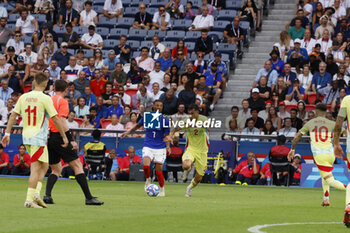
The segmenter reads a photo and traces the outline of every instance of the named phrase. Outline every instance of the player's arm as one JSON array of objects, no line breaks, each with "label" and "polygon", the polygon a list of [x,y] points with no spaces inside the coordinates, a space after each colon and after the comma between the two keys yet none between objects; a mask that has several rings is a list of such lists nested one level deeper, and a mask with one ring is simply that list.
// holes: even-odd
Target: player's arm
[{"label": "player's arm", "polygon": [[10,141],[10,134],[13,126],[16,122],[17,115],[18,116],[20,115],[18,114],[14,111],[13,111],[10,116],[8,121],[6,130],[5,131],[5,135],[2,140],[2,143],[3,147],[7,147],[5,146],[9,145]]},{"label": "player's arm", "polygon": [[297,144],[301,138],[303,134],[299,131],[294,138],[292,142],[292,144],[290,152],[288,154],[288,159],[290,162],[293,158],[295,153],[295,149]]},{"label": "player's arm", "polygon": [[342,154],[344,154],[344,153],[339,143],[340,136],[342,131],[342,125],[344,121],[347,114],[346,112],[346,108],[342,107],[341,107],[338,114],[334,130],[334,136],[333,140],[334,146],[334,153],[336,157],[341,158],[342,158]]},{"label": "player's arm", "polygon": [[136,124],[136,125],[132,127],[132,128],[125,132],[121,135],[121,138],[125,138],[126,137],[131,133],[135,131],[141,127],[143,126],[139,124]]}]

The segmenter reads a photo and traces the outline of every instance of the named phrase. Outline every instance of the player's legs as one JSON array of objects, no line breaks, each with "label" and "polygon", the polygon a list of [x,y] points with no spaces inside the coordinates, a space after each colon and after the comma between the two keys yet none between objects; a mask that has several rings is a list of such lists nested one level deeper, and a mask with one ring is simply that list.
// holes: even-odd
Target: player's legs
[{"label": "player's legs", "polygon": [[150,172],[151,158],[149,157],[144,157],[143,160],[143,165],[144,173],[146,180],[144,188],[146,191],[147,187],[151,184]]},{"label": "player's legs", "polygon": [[55,164],[50,164],[50,167],[52,171],[48,178],[46,186],[46,189],[44,198],[44,202],[47,204],[54,204],[51,194],[52,190],[62,171],[62,167],[60,162],[59,162]]},{"label": "player's legs", "polygon": [[155,165],[155,171],[160,188],[160,192],[158,196],[165,196],[164,181],[163,169],[163,165],[165,161],[166,157],[166,149],[164,148],[160,149],[152,149],[153,156]]},{"label": "player's legs", "polygon": [[[194,158],[195,163],[194,164],[196,169],[196,173],[190,184],[187,188],[185,197],[190,197],[192,192],[192,189],[196,187],[201,181],[203,176],[204,176],[207,166],[207,152],[201,153],[192,151],[191,153]],[[185,165],[189,165],[188,163]]]},{"label": "player's legs", "polygon": [[193,162],[195,160],[192,152],[188,149],[186,149],[186,150],[182,157],[182,166],[184,171],[182,179],[185,184],[187,182],[188,176],[192,168]]}]

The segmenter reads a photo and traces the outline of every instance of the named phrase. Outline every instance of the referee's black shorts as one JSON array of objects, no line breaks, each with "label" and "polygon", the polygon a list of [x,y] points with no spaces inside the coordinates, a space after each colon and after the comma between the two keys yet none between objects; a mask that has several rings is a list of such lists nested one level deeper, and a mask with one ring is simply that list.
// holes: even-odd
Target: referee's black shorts
[{"label": "referee's black shorts", "polygon": [[62,158],[65,163],[68,163],[74,160],[79,158],[76,150],[72,150],[72,148],[71,141],[69,141],[68,145],[66,148],[62,147],[63,141],[62,137],[61,137],[60,133],[52,132],[50,132],[50,136],[48,142],[49,163],[50,165],[59,163],[61,159]]}]

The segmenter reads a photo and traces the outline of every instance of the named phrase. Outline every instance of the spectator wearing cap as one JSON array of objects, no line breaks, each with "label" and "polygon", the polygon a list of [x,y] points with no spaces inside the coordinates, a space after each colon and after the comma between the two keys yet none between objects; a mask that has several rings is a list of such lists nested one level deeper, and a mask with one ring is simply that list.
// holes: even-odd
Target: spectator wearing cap
[{"label": "spectator wearing cap", "polygon": [[334,61],[333,55],[332,54],[328,54],[327,57],[326,62],[327,66],[326,68],[326,72],[331,74],[332,78],[335,74],[337,74],[339,70],[338,66]]},{"label": "spectator wearing cap", "polygon": [[109,75],[115,68],[117,66],[115,65],[121,61],[116,57],[115,52],[114,50],[109,50],[108,55],[108,57],[104,59],[103,64],[107,66],[108,66],[108,71]]},{"label": "spectator wearing cap", "polygon": [[37,20],[31,15],[28,15],[28,10],[25,9],[20,12],[20,17],[17,19],[16,24],[16,31],[19,31],[24,35],[32,36],[33,33],[38,31],[39,28]]},{"label": "spectator wearing cap", "polygon": [[264,68],[260,69],[258,72],[251,88],[251,90],[256,87],[256,86],[259,82],[260,78],[263,76],[265,76],[268,81],[267,80],[268,86],[272,88],[270,89],[274,89],[275,84],[276,86],[277,78],[278,76],[277,71],[272,69],[272,64],[270,60],[266,60],[268,61],[265,61],[265,65]]},{"label": "spectator wearing cap", "polygon": [[65,24],[66,32],[63,36],[62,38],[62,42],[66,42],[69,48],[74,49],[78,49],[79,47],[80,42],[79,41],[79,35],[75,32],[73,31],[72,24],[70,23]]},{"label": "spectator wearing cap", "polygon": [[303,100],[304,99],[305,89],[300,85],[300,81],[297,79],[296,78],[293,82],[293,86],[290,87],[286,96],[286,98],[285,102],[288,102],[285,104],[296,104],[299,100]]},{"label": "spectator wearing cap", "polygon": [[301,171],[302,166],[301,163],[301,155],[299,154],[295,154],[291,164],[290,167],[290,179],[292,179],[291,185],[300,185]]},{"label": "spectator wearing cap", "polygon": [[334,34],[334,30],[332,26],[328,24],[328,16],[324,15],[320,18],[320,26],[318,26],[315,32],[315,36],[316,40],[318,40],[322,38],[325,30],[328,30],[328,33],[332,35]]},{"label": "spectator wearing cap", "polygon": [[88,28],[88,33],[85,33],[82,37],[80,43],[83,48],[89,49],[93,49],[93,50],[97,48],[101,49],[104,47],[104,43],[102,38],[99,34],[95,33],[95,26],[91,25]]},{"label": "spectator wearing cap", "polygon": [[116,56],[119,56],[120,62],[124,65],[130,62],[131,48],[130,46],[126,44],[127,40],[127,36],[123,35],[120,37],[119,44],[114,47],[113,49],[115,52]]},{"label": "spectator wearing cap", "polygon": [[25,64],[27,64],[31,65],[37,62],[37,55],[38,57],[37,53],[33,52],[32,49],[32,44],[30,43],[26,43],[25,46],[25,51],[23,53],[19,54],[24,57],[25,61]]},{"label": "spectator wearing cap", "polygon": [[198,54],[198,53],[205,54],[213,54],[213,42],[211,38],[209,37],[208,36],[208,31],[206,30],[202,30],[201,35],[196,41],[195,44],[194,52]]},{"label": "spectator wearing cap", "polygon": [[123,8],[122,1],[120,0],[106,0],[104,4],[103,11],[104,9],[103,14],[102,14],[98,17],[106,17],[110,19],[115,18],[119,18],[123,17]]},{"label": "spectator wearing cap", "polygon": [[278,118],[279,116],[282,120],[282,121],[286,118],[290,117],[290,114],[286,111],[285,107],[285,103],[286,102],[283,101],[279,102],[278,107]]},{"label": "spectator wearing cap", "polygon": [[28,79],[30,72],[30,66],[25,64],[24,61],[24,57],[20,55],[17,59],[17,64],[15,66],[15,70],[20,76],[24,83]]},{"label": "spectator wearing cap", "polygon": [[322,103],[329,105],[333,103],[331,102],[335,99],[339,98],[339,93],[338,82],[337,80],[333,80],[331,84],[331,86],[328,86],[321,88],[317,91],[317,95],[316,96],[319,100],[321,95],[324,96]]},{"label": "spectator wearing cap", "polygon": [[146,6],[144,3],[140,3],[139,6],[139,12],[137,13],[136,14],[134,18],[134,23],[131,29],[141,29],[148,30],[151,28],[152,22],[152,15],[146,11]]},{"label": "spectator wearing cap", "polygon": [[70,56],[69,60],[69,64],[63,69],[66,71],[67,76],[67,80],[70,82],[72,82],[77,79],[80,72],[83,68],[83,67],[77,64],[77,58],[73,56]]},{"label": "spectator wearing cap", "polygon": [[[5,46],[9,40],[13,33],[11,29],[7,27],[6,28],[7,22],[7,17],[1,17],[0,20],[0,31],[2,31],[2,33],[0,35],[0,44],[1,46]],[[7,14],[7,11],[6,12]]]},{"label": "spectator wearing cap", "polygon": [[153,71],[154,67],[154,60],[148,55],[149,53],[149,48],[145,47],[142,47],[141,50],[141,56],[140,56],[136,58],[136,63],[137,61],[138,66],[144,70],[149,73],[149,72]]},{"label": "spectator wearing cap", "polygon": [[18,56],[15,53],[15,48],[12,46],[10,46],[6,48],[7,52],[6,50],[6,56],[5,54],[6,61],[8,64],[15,65],[17,64],[17,60]]},{"label": "spectator wearing cap", "polygon": [[295,79],[297,79],[297,77],[296,73],[292,72],[291,69],[291,64],[289,63],[285,63],[284,70],[284,71],[281,76],[284,78],[284,81],[287,87],[293,86],[292,85]]},{"label": "spectator wearing cap", "polygon": [[5,54],[7,54],[9,48],[12,47],[14,48],[16,56],[17,55],[18,55],[24,51],[24,43],[25,42],[21,41],[21,33],[20,31],[16,31],[15,33],[15,37],[8,40],[6,44]]},{"label": "spectator wearing cap", "polygon": [[321,45],[318,43],[316,43],[314,50],[310,55],[309,53],[309,59],[311,72],[314,74],[319,71],[319,65],[320,63],[325,61],[326,60],[325,55],[322,51],[321,53]]},{"label": "spectator wearing cap", "polygon": [[210,61],[208,66],[210,67],[212,63],[216,63],[217,67],[217,72],[221,73],[222,74],[222,78],[226,80],[227,74],[228,76],[227,69],[225,62],[222,61],[222,56],[221,52],[217,51],[216,51],[214,55],[214,60]]},{"label": "spectator wearing cap", "polygon": [[253,88],[251,92],[252,93],[250,98],[248,100],[249,104],[249,108],[253,108],[258,110],[259,111],[264,110],[265,108],[265,101],[260,97],[259,93],[259,89],[257,88]]},{"label": "spectator wearing cap", "polygon": [[80,16],[79,25],[85,27],[91,26],[89,25],[96,26],[98,23],[98,19],[96,11],[92,10],[92,3],[91,1],[86,1],[84,4],[85,8],[80,14]]},{"label": "spectator wearing cap", "polygon": [[288,31],[289,34],[293,40],[298,39],[302,39],[304,35],[305,30],[306,29],[302,27],[302,19],[298,17],[295,20],[295,26],[292,26]]},{"label": "spectator wearing cap", "polygon": [[306,49],[308,54],[310,54],[313,50],[314,46],[315,48],[316,40],[311,37],[311,33],[310,29],[306,29],[304,32],[304,37],[301,41],[301,48],[302,48]]},{"label": "spectator wearing cap", "polygon": [[258,87],[259,91],[259,95],[264,101],[268,101],[266,100],[270,99],[271,92],[271,88],[267,86],[267,81],[265,76],[262,76],[259,81]]},{"label": "spectator wearing cap", "polygon": [[59,13],[59,18],[58,25],[60,26],[68,24],[66,23],[71,23],[71,24],[73,27],[78,25],[79,14],[76,10],[72,8],[73,2],[72,4],[72,0],[67,0],[65,4],[65,8],[62,7]]},{"label": "spectator wearing cap", "polygon": [[243,44],[242,44],[245,38],[245,33],[243,29],[239,26],[240,21],[239,17],[235,17],[233,20],[233,22],[229,24],[225,27],[223,36],[227,41],[227,43],[234,44],[236,45],[237,56],[241,58],[243,54],[243,53],[240,48],[241,48]]},{"label": "spectator wearing cap", "polygon": [[272,50],[270,53],[270,57],[269,61],[270,61],[272,65],[272,69],[276,71],[277,71],[278,75],[281,75],[284,70],[284,62],[280,59],[279,52],[278,50]]},{"label": "spectator wearing cap", "polygon": [[56,52],[53,56],[51,60],[56,60],[58,64],[59,67],[63,70],[69,64],[69,60],[72,55],[71,54],[67,52],[68,47],[68,43],[66,42],[62,42],[60,48],[60,50]]},{"label": "spectator wearing cap", "polygon": [[335,61],[338,66],[341,64],[345,63],[345,56],[344,52],[340,49],[341,46],[338,41],[334,40],[336,41],[333,41],[332,46],[333,44],[332,49],[332,51],[330,55],[332,55],[334,59],[334,63]]},{"label": "spectator wearing cap", "polygon": [[296,67],[297,72],[300,73],[300,67],[304,66],[303,65],[308,63],[308,54],[306,49],[302,48],[301,47],[301,40],[298,38],[294,40],[294,48],[289,51],[287,56],[288,56],[287,62],[288,61],[292,67]]},{"label": "spectator wearing cap", "polygon": [[210,31],[214,25],[214,18],[212,15],[208,14],[209,12],[209,10],[207,6],[204,6],[202,10],[202,14],[196,16],[190,28],[188,29],[191,31],[200,31],[205,30]]},{"label": "spectator wearing cap", "polygon": [[8,174],[10,170],[10,166],[9,161],[10,163],[10,158],[8,154],[3,151],[3,147],[0,143],[0,174],[5,175],[7,175]]},{"label": "spectator wearing cap", "polygon": [[171,28],[171,21],[170,14],[167,12],[166,11],[165,6],[160,6],[157,12],[155,12],[155,13],[152,20],[152,30],[161,29],[159,30],[165,31],[170,28]]},{"label": "spectator wearing cap", "polygon": [[[252,117],[247,119],[245,124],[245,128],[243,129],[241,133],[244,135],[260,135],[262,130],[264,126],[264,121],[262,118],[258,117],[258,110],[253,108],[250,112],[251,112]],[[255,139],[251,138],[247,139],[242,138],[241,140],[244,141],[259,141],[259,139]]]}]

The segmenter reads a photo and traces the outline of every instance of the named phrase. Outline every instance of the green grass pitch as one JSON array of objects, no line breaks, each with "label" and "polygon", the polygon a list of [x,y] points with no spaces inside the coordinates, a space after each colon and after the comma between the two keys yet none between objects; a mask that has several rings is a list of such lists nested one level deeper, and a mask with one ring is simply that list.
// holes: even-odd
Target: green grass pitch
[{"label": "green grass pitch", "polygon": [[[143,189],[144,184],[139,182],[123,182],[89,181],[92,194],[105,202],[105,206],[85,206],[83,195],[77,183],[71,180],[59,180],[53,190],[53,197],[56,204],[50,205],[48,209],[25,209],[23,205],[26,194],[27,178],[8,178],[0,177],[0,232],[45,232],[58,232],[62,233],[83,232],[116,232],[120,233],[147,232],[154,233],[175,232],[212,232],[219,233],[223,232],[238,233],[248,232],[248,228],[256,225],[286,223],[325,222],[342,222],[344,206],[345,192],[331,189],[331,207],[320,207],[322,192],[318,189],[246,186],[248,187],[228,185],[223,187],[216,185],[201,184],[193,190],[192,197],[188,199],[184,196],[186,185],[180,184],[166,183],[166,197],[162,198],[158,197],[154,198],[148,197]],[[342,232],[350,232],[342,223],[337,224],[276,226],[261,229],[261,231],[270,233],[299,232],[305,233]],[[46,180],[43,185],[43,195],[46,184]]]}]

